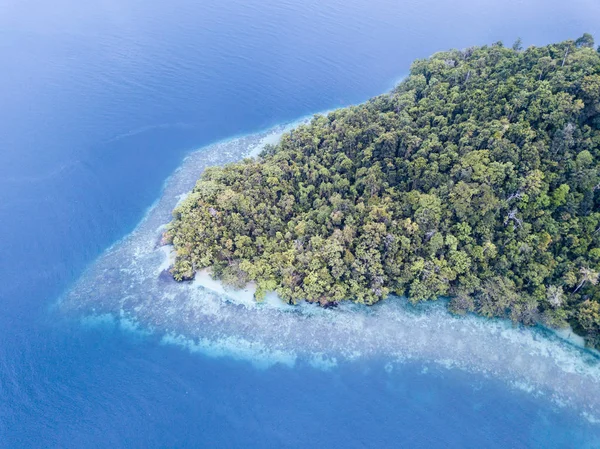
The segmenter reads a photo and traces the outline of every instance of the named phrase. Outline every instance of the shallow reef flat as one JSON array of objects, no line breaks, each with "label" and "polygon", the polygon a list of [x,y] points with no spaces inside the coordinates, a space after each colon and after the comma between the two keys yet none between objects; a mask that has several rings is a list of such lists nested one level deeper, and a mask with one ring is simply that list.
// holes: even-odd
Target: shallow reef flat
[{"label": "shallow reef flat", "polygon": [[230,292],[200,276],[193,282],[178,283],[167,273],[173,258],[169,247],[161,246],[161,235],[175,205],[190,191],[204,168],[237,160],[256,153],[267,143],[273,143],[293,124],[215,144],[190,154],[178,170],[165,183],[163,194],[151,208],[135,230],[111,247],[91,265],[74,286],[60,298],[54,309],[62,315],[79,320],[86,325],[105,324],[153,335],[165,344],[177,344],[213,357],[227,356],[247,360],[262,368],[275,364],[293,365],[301,360],[323,369],[332,369],[339,363],[358,359],[375,358],[389,361],[388,367],[407,360],[434,364],[450,369],[460,369],[500,379],[510,386],[549,398],[559,404],[575,407],[582,415],[594,422],[600,414],[600,360],[595,353],[583,349],[544,329],[515,327],[509,322],[469,316],[460,317],[449,315],[442,301],[414,307],[403,298],[392,297],[372,307],[345,304],[334,309],[324,309],[311,304],[287,306],[270,295],[264,303],[254,303],[247,292]]}]

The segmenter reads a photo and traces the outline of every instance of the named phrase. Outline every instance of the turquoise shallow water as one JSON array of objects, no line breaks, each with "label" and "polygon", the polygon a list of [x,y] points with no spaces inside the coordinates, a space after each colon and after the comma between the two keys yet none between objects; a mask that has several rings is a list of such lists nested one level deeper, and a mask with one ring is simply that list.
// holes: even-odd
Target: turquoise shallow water
[{"label": "turquoise shallow water", "polygon": [[[0,447],[274,447],[483,447],[597,447],[599,430],[578,412],[527,392],[483,372],[455,370],[415,357],[390,364],[390,355],[376,353],[351,361],[337,356],[337,366],[327,370],[332,354],[325,354],[322,360],[299,355],[292,363],[256,366],[255,351],[240,351],[247,356],[234,358],[204,350],[193,352],[163,343],[159,334],[146,335],[122,329],[122,322],[108,320],[92,326],[58,316],[52,305],[109,246],[133,230],[161,193],[164,182],[190,151],[208,143],[270,127],[313,112],[362,101],[391,87],[408,69],[410,61],[442,49],[521,38],[530,45],[579,36],[586,30],[600,37],[598,4],[593,1],[541,1],[381,2],[193,2],[181,0],[169,3],[112,0],[92,4],[63,0],[50,4],[32,0],[4,3],[0,10],[0,53],[6,67],[0,75],[0,143],[0,228],[3,238],[0,265]],[[296,335],[297,341],[272,334],[265,350],[307,347],[345,334],[333,327],[330,335]],[[110,306],[116,297],[96,296],[99,306]],[[225,305],[223,311],[234,316],[237,306]],[[249,320],[245,332],[261,330]],[[80,304],[90,305],[91,295]]]}]

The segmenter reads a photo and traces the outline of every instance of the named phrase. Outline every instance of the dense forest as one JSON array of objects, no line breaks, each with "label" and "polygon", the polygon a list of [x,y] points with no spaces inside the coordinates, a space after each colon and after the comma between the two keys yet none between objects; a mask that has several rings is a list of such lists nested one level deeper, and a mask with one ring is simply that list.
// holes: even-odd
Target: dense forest
[{"label": "dense forest", "polygon": [[361,104],[322,115],[284,135],[278,145],[267,147],[258,158],[205,170],[190,196],[176,208],[164,240],[174,245],[177,257],[171,272],[177,280],[192,279],[196,270],[210,266],[213,276],[237,288],[254,281],[258,301],[270,290],[292,304],[301,299],[330,306],[346,299],[372,305],[394,292],[415,302],[449,296],[449,309],[455,313],[473,312],[489,317],[506,317],[516,322],[560,327],[569,323],[593,346],[600,347],[600,95],[600,52],[589,33],[580,38],[547,46],[522,49],[520,39],[509,49],[502,44],[442,52],[413,63],[408,77],[391,92]]}]

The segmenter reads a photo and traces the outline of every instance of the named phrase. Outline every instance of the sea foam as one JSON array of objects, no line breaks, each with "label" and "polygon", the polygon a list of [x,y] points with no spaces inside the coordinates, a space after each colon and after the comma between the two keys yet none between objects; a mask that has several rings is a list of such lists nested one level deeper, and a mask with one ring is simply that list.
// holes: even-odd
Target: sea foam
[{"label": "sea foam", "polygon": [[503,320],[487,320],[476,316],[455,317],[447,312],[443,301],[413,306],[404,298],[392,297],[372,307],[344,304],[331,311],[308,304],[288,307],[271,294],[262,304],[252,301],[252,286],[241,292],[229,291],[210,279],[205,271],[200,273],[194,282],[176,283],[166,272],[173,258],[170,248],[160,245],[161,235],[174,207],[192,188],[204,168],[238,160],[258,153],[266,143],[272,143],[297,123],[215,144],[190,154],[179,169],[165,183],[163,195],[149,210],[136,229],[107,250],[57,303],[56,309],[68,316],[79,318],[86,325],[107,325],[138,334],[157,336],[162,344],[174,344],[211,357],[229,357],[249,361],[261,369],[277,364],[291,367],[300,359],[319,369],[333,370],[340,362],[368,358],[385,359],[385,370],[392,371],[395,364],[410,360],[452,369],[460,369],[501,379],[512,387],[538,395],[544,395],[558,403],[574,406],[592,422],[600,416],[600,360],[596,354],[585,350],[546,330],[516,327]]}]

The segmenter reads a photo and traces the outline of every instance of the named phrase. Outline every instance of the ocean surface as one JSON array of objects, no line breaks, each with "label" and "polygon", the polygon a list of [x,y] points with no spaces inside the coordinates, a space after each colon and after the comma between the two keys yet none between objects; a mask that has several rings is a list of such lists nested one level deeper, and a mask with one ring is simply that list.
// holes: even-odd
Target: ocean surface
[{"label": "ocean surface", "polygon": [[[409,71],[411,61],[442,50],[503,41],[507,46],[520,36],[526,45],[539,45],[592,33],[600,40],[600,3],[595,0],[374,1],[304,0],[197,1],[103,0],[99,2],[3,0],[0,11],[0,230],[0,447],[84,448],[89,447],[283,447],[600,448],[600,424],[577,404],[585,391],[577,382],[598,372],[593,357],[582,353],[579,363],[567,346],[542,335],[479,320],[461,323],[499,336],[487,351],[502,353],[501,342],[511,341],[540,360],[535,374],[546,392],[526,383],[528,359],[512,363],[524,373],[523,381],[501,375],[500,369],[485,370],[486,359],[478,358],[468,366],[440,361],[437,353],[424,351],[428,342],[451,345],[428,328],[418,333],[406,331],[399,355],[387,351],[341,357],[344,345],[362,349],[347,325],[327,324],[330,317],[303,315],[305,322],[325,322],[311,334],[292,333],[297,319],[268,310],[262,313],[208,294],[199,300],[221,300],[207,329],[197,329],[196,340],[183,339],[186,329],[165,321],[152,325],[150,312],[137,322],[123,319],[110,292],[121,292],[132,261],[113,256],[139,235],[168,192],[172,173],[212,143],[263,131],[320,111],[358,103],[389,89]],[[150,311],[151,285],[145,299],[137,271],[131,271],[131,288],[140,302],[117,302],[126,315],[142,304]],[[435,318],[443,331],[454,327],[436,308],[423,314]],[[552,376],[557,376],[557,391],[573,391],[573,406],[553,394]],[[373,313],[395,318],[400,299]],[[563,353],[560,371],[540,361]],[[56,305],[65,300],[82,313],[76,318]],[[589,403],[600,402],[598,384],[590,381]],[[97,268],[112,261],[111,276],[97,277]],[[238,154],[214,153],[211,162],[220,163]],[[281,315],[289,320],[286,332],[276,333]],[[222,148],[243,152],[243,140]],[[354,335],[373,337],[361,327]],[[301,353],[305,347],[316,348],[311,356]],[[244,316],[256,317],[235,328]],[[242,334],[261,345],[237,338]],[[463,362],[470,349],[460,350]]]}]

